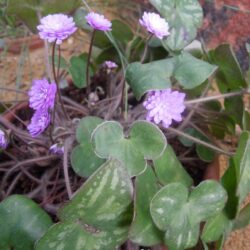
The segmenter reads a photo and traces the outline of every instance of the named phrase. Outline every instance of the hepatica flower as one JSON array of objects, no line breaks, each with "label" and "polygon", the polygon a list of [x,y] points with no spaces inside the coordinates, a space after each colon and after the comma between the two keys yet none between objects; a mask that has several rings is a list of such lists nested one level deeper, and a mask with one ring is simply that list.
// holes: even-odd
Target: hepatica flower
[{"label": "hepatica flower", "polygon": [[182,119],[181,113],[185,110],[185,106],[184,102],[185,94],[177,91],[172,91],[171,89],[167,89],[165,90],[161,90],[151,91],[147,99],[143,104],[143,105],[148,111],[147,115],[146,120],[151,121],[157,124],[161,123],[163,127],[168,128],[172,123],[174,121],[180,122]]},{"label": "hepatica flower", "polygon": [[28,91],[29,99],[29,106],[35,110],[45,110],[52,109],[54,106],[55,99],[57,88],[56,84],[54,82],[50,84],[49,83],[46,79],[41,79],[43,80],[34,80],[32,84],[32,86],[29,92]]},{"label": "hepatica flower", "polygon": [[50,148],[51,149],[49,149],[52,154],[61,155],[65,154],[64,153],[64,147],[62,145],[55,143],[57,144],[53,144]]},{"label": "hepatica flower", "polygon": [[39,35],[41,39],[48,40],[50,43],[55,41],[58,45],[62,43],[62,41],[66,39],[77,30],[77,29],[74,22],[72,17],[68,17],[67,15],[63,14],[49,14],[41,19],[40,23],[41,24],[36,27],[39,31]]},{"label": "hepatica flower", "polygon": [[27,126],[29,132],[32,137],[36,137],[37,136],[44,132],[50,123],[50,115],[48,111],[42,110],[37,110],[34,114],[31,120],[31,123]]},{"label": "hepatica flower", "polygon": [[115,62],[111,61],[105,61],[105,63],[104,63],[107,68],[109,69],[113,69],[118,67],[118,66]]},{"label": "hepatica flower", "polygon": [[164,39],[162,38],[169,35],[169,26],[167,22],[166,22],[164,18],[161,18],[159,14],[147,12],[144,12],[143,16],[142,17],[139,21],[140,24],[147,29],[147,31],[153,34],[160,39]]},{"label": "hepatica flower", "polygon": [[4,131],[0,129],[0,149],[6,149],[8,144],[8,143],[6,135]]},{"label": "hepatica flower", "polygon": [[85,18],[86,18],[87,22],[93,29],[103,31],[110,31],[112,26],[112,23],[102,15],[99,14],[94,12],[90,12]]}]

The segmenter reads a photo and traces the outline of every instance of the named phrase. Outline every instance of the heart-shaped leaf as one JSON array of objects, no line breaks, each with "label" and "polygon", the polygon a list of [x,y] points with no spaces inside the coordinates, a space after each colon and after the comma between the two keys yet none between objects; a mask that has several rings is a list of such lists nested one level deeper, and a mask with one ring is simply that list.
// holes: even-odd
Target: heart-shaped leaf
[{"label": "heart-shaped leaf", "polygon": [[199,228],[199,223],[220,212],[224,207],[227,197],[226,193],[222,186],[217,182],[210,180],[203,182],[198,186],[189,194],[187,187],[180,183],[172,183],[162,188],[154,197],[151,202],[150,210],[153,219],[158,228],[166,232],[165,235],[165,243],[171,247],[171,249],[182,249],[194,246],[198,242]]},{"label": "heart-shaped leaf", "polygon": [[217,67],[206,62],[198,59],[194,57],[190,54],[184,51],[182,54],[173,58],[161,60],[156,61],[144,64],[137,62],[128,65],[126,72],[126,79],[128,83],[131,87],[137,99],[140,99],[146,92],[151,90],[171,88],[171,83],[170,78],[173,77],[178,81],[180,85],[187,89],[191,89],[196,87],[201,84],[212,74],[213,74]]},{"label": "heart-shaped leaf", "polygon": [[101,166],[84,184],[77,192],[69,203],[59,211],[59,217],[63,222],[52,227],[38,243],[36,247],[37,250],[50,250],[60,247],[61,250],[75,249],[98,250],[98,249],[113,250],[124,242],[128,235],[129,226],[132,219],[132,196],[133,188],[130,178],[124,168],[118,160],[110,160]]},{"label": "heart-shaped leaf", "polygon": [[0,249],[3,250],[15,249],[16,250],[32,250],[35,242],[37,240],[45,233],[52,224],[52,221],[46,212],[45,212],[35,203],[31,200],[23,196],[19,195],[14,195],[9,197],[0,203]]},{"label": "heart-shaped leaf", "polygon": [[146,167],[146,160],[150,160],[158,158],[163,152],[166,146],[166,139],[164,135],[159,128],[151,123],[144,121],[138,121],[133,124],[131,128],[129,136],[124,136],[123,129],[119,123],[114,121],[109,121],[101,124],[97,127],[93,133],[93,140],[95,151],[98,156],[102,158],[115,158],[121,161],[128,171],[130,176],[134,176],[138,175],[144,171]]},{"label": "heart-shaped leaf", "polygon": [[154,174],[152,169],[148,166],[147,170],[136,178],[135,187],[135,199],[134,218],[130,230],[129,236],[130,240],[138,244],[145,246],[151,246],[159,244],[163,241],[163,234],[155,225],[152,220],[151,216],[149,216],[150,212],[150,204],[151,200],[155,194],[159,189],[159,184],[157,183],[157,179]]},{"label": "heart-shaped leaf", "polygon": [[99,167],[104,163],[104,160],[98,157],[95,153],[92,146],[91,141],[91,135],[93,131],[99,124],[103,122],[103,120],[97,117],[94,117],[89,116],[85,117],[80,121],[76,131],[76,138],[79,143],[72,151],[71,156],[71,162],[73,170],[79,175],[84,177],[88,177],[89,176]]},{"label": "heart-shaped leaf", "polygon": [[170,34],[167,38],[163,40],[163,45],[172,50],[181,50],[186,46],[196,37],[197,29],[202,23],[202,19],[203,15],[202,8],[197,0],[151,0],[150,1],[166,20],[169,24],[171,29],[170,30]]},{"label": "heart-shaped leaf", "polygon": [[192,185],[192,179],[183,167],[180,162],[177,158],[174,151],[170,145],[168,145],[165,150],[162,156],[155,160],[154,159],[154,163],[155,171],[160,182],[165,185],[175,182],[179,182],[188,187]]}]

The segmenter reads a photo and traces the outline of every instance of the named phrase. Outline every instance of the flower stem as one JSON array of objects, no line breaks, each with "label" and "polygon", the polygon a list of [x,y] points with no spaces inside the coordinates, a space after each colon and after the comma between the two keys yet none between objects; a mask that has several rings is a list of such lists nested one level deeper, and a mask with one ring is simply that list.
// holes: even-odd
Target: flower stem
[{"label": "flower stem", "polygon": [[69,175],[68,170],[68,156],[70,147],[72,142],[72,138],[67,138],[65,141],[64,147],[63,164],[64,177],[66,186],[66,188],[68,195],[69,199],[71,199],[73,193],[71,188]]},{"label": "flower stem", "polygon": [[87,90],[86,88],[87,92],[87,97],[90,93],[90,78],[89,73],[90,61],[92,52],[93,44],[95,36],[95,29],[92,34],[90,45],[89,50],[87,61],[86,72],[86,76]]},{"label": "flower stem", "polygon": [[214,100],[216,100],[222,98],[227,98],[235,96],[237,96],[249,93],[248,91],[244,89],[244,90],[234,92],[223,94],[212,96],[204,97],[192,100],[186,101],[185,104],[188,105],[196,103],[207,102]]},{"label": "flower stem", "polygon": [[151,35],[147,38],[146,43],[142,57],[140,61],[140,63],[143,63],[145,60],[148,52],[149,42],[153,36],[153,34],[149,34]]},{"label": "flower stem", "polygon": [[[57,86],[57,95],[60,103],[62,107],[63,112],[66,119],[69,120],[69,118],[65,109],[64,106],[62,99],[60,90],[58,81],[56,73],[55,64],[55,54],[56,44],[56,40],[53,45],[52,54],[52,62],[53,74],[55,82]],[[53,110],[53,116],[54,117],[55,117],[55,107]],[[53,120],[53,124],[54,122],[54,118],[53,117]],[[60,57],[60,52],[59,55]]]},{"label": "flower stem", "polygon": [[173,132],[173,133],[186,138],[194,142],[204,146],[218,152],[226,155],[231,156],[233,155],[233,153],[225,151],[222,149],[209,143],[203,141],[197,138],[192,136],[177,129],[169,127],[170,128],[167,128],[168,131]]}]

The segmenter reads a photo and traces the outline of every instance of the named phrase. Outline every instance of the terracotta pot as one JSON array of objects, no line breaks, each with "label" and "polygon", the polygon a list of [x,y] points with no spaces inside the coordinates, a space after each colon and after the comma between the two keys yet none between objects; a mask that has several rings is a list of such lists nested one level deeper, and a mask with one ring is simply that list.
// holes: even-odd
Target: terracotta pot
[{"label": "terracotta pot", "polygon": [[[6,44],[7,48],[7,51],[15,54],[19,54],[21,52],[23,44],[27,44],[27,45],[30,51],[35,49],[42,48],[44,45],[44,43],[42,39],[37,35],[33,35],[26,37],[14,38],[10,39],[8,38],[4,40]],[[4,49],[2,48],[0,50],[1,51]]]},{"label": "terracotta pot", "polygon": [[219,181],[220,177],[220,165],[219,156],[218,154],[215,158],[215,160],[209,164],[205,171],[203,178],[205,180],[211,179],[214,180]]}]

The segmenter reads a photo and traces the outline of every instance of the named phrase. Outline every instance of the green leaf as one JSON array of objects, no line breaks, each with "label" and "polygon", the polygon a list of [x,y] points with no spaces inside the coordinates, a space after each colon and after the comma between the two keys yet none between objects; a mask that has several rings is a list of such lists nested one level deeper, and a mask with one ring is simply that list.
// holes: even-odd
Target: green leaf
[{"label": "green leaf", "polygon": [[199,223],[204,221],[222,211],[226,202],[227,196],[225,191],[219,183],[211,180],[202,182],[198,187],[197,185],[189,195],[188,188],[180,183],[173,183],[165,186],[152,198],[150,209],[153,220],[158,228],[165,231],[165,243],[172,249],[182,249],[194,246],[197,243],[199,234]]},{"label": "green leaf", "polygon": [[[212,150],[200,144],[196,143],[196,152],[200,159],[201,159],[206,162],[210,162],[214,160],[215,154],[216,153]],[[209,139],[204,135],[200,133],[200,132],[193,128],[186,128],[184,131],[185,133],[201,140],[205,142],[209,142]],[[191,140],[183,137],[184,136],[179,136],[178,138],[183,145],[187,147],[189,147],[193,145],[195,143]]]},{"label": "green leaf", "polygon": [[249,225],[250,223],[250,204],[247,204],[240,212],[238,216],[236,218],[234,222],[233,228],[234,230],[241,229]]},{"label": "green leaf", "polygon": [[174,151],[170,145],[168,145],[165,150],[162,156],[154,161],[154,163],[155,171],[160,182],[165,185],[170,183],[177,182],[181,183],[185,186],[188,187],[192,185],[192,179],[183,167],[180,162],[177,158]]},{"label": "green leaf", "polygon": [[86,144],[81,144],[76,146],[72,151],[71,156],[71,161],[72,167],[76,174],[83,177],[88,177],[98,169],[104,162],[104,160],[98,157],[97,156],[94,151],[91,143],[84,143]]},{"label": "green leaf", "polygon": [[196,87],[201,84],[213,74],[217,68],[217,67],[206,62],[198,59],[192,56],[191,54],[185,52],[180,55],[176,57],[176,60],[173,75],[178,81],[180,85],[187,89],[191,89]]},{"label": "green leaf", "polygon": [[172,59],[167,59],[163,60],[155,61],[154,62],[143,64],[136,62],[128,65],[126,72],[126,79],[128,83],[131,87],[136,98],[139,99],[148,91],[153,90],[171,88],[171,83],[170,78],[173,71],[174,64]]},{"label": "green leaf", "polygon": [[102,49],[107,48],[108,48],[112,47],[112,43],[110,42],[108,38],[103,31],[97,31],[99,30],[95,31],[95,35],[93,43],[93,45],[97,47]]},{"label": "green leaf", "polygon": [[202,238],[203,241],[207,243],[212,242],[219,240],[219,238],[225,234],[225,232],[230,232],[232,228],[232,223],[228,218],[225,213],[222,212],[209,219],[206,223],[203,229],[201,238]]},{"label": "green leaf", "polygon": [[240,199],[240,203],[244,200],[250,191],[250,137],[249,139],[250,134],[247,132],[243,132],[240,138],[240,145],[237,150],[237,151],[233,159],[235,163],[235,165],[238,169],[238,176],[237,174],[238,180],[237,195],[238,195]]},{"label": "green leaf", "polygon": [[172,50],[180,50],[187,46],[196,36],[197,28],[201,27],[203,14],[202,9],[198,1],[196,0],[150,0],[150,1],[166,20],[169,24],[171,29],[170,30],[170,34],[167,38],[163,40],[163,45]]},{"label": "green leaf", "polygon": [[91,116],[87,116],[83,118],[82,118],[79,123],[76,132],[76,138],[79,143],[86,143],[91,141],[91,137],[92,133],[96,127],[104,121],[104,120],[98,117]]},{"label": "green leaf", "polygon": [[[70,62],[69,73],[71,74],[73,81],[74,85],[79,88],[83,88],[86,87],[87,84],[86,79],[86,74],[87,60],[87,56],[84,54],[83,54],[79,56],[72,56],[70,60]],[[91,71],[90,74],[92,73]]]},{"label": "green leaf", "polygon": [[110,231],[101,230],[92,228],[85,224],[80,222],[76,223],[70,222],[65,222],[56,224],[49,229],[46,234],[38,243],[35,250],[56,250],[54,249],[67,250],[71,249],[74,250],[115,250],[118,245],[120,245],[120,241],[124,238],[127,233],[125,229]]},{"label": "green leaf", "polygon": [[72,151],[71,156],[71,162],[73,170],[79,175],[84,177],[88,177],[89,176],[97,170],[104,162],[104,160],[100,158],[96,155],[92,146],[91,139],[91,135],[93,131],[99,124],[103,122],[103,120],[97,117],[96,117],[87,116],[80,120],[80,121],[76,131],[76,138],[79,143]]},{"label": "green leaf", "polygon": [[248,132],[243,132],[240,137],[238,147],[236,152],[234,156],[230,158],[229,165],[226,171],[222,177],[222,184],[227,191],[228,195],[228,201],[225,210],[229,218],[232,219],[236,218],[240,205],[250,191],[250,177],[249,172],[250,172],[249,168],[250,164],[250,141]]},{"label": "green leaf", "polygon": [[211,59],[213,63],[219,66],[219,68],[216,75],[217,80],[219,84],[220,91],[224,93],[229,91],[247,87],[247,85],[240,67],[235,55],[231,47],[227,44],[224,44],[219,46],[214,50],[209,53]]},{"label": "green leaf", "polygon": [[81,5],[81,1],[77,0],[67,1],[69,0],[41,0],[43,1],[37,0],[8,0],[7,13],[9,15],[14,15],[21,20],[35,33],[37,32],[37,28],[36,28],[39,22],[37,16],[37,12],[39,11],[40,12],[42,16],[46,16],[47,14],[58,13],[64,13],[62,12],[68,13],[74,10]]},{"label": "green leaf", "polygon": [[229,219],[234,219],[236,216],[238,211],[239,203],[239,198],[236,194],[238,180],[237,182],[237,170],[233,160],[231,158],[229,161],[229,166],[222,177],[221,180],[223,186],[226,190],[228,195],[228,200],[225,208],[225,212]]},{"label": "green leaf", "polygon": [[18,250],[32,250],[35,242],[37,240],[43,235],[52,224],[51,220],[47,213],[42,210],[38,205],[31,200],[23,196],[19,195],[12,195],[0,203],[0,249],[5,250],[13,249]]},{"label": "green leaf", "polygon": [[163,241],[163,233],[157,229],[153,222],[151,217],[149,216],[150,212],[150,204],[151,200],[155,194],[159,189],[157,181],[152,169],[148,166],[147,170],[136,178],[135,187],[135,199],[134,218],[131,226],[129,235],[129,239],[135,243],[145,246],[151,246],[159,244]]},{"label": "green leaf", "polygon": [[250,132],[250,114],[246,109],[243,113],[243,123],[242,121],[243,126],[243,130],[248,131]]},{"label": "green leaf", "polygon": [[241,96],[233,96],[235,97],[228,98],[224,100],[224,104],[226,112],[230,114],[229,117],[233,120],[235,124],[239,124],[242,128],[242,124],[244,108],[243,97]]},{"label": "green leaf", "polygon": [[173,77],[178,81],[180,85],[187,89],[191,89],[201,84],[216,70],[215,66],[198,59],[185,52],[180,55],[173,58],[161,60],[156,61],[144,64],[136,62],[128,65],[126,72],[126,79],[128,83],[131,87],[137,99],[139,99],[148,91],[158,89],[165,89],[171,87],[171,83],[170,78]]},{"label": "green leaf", "polygon": [[[68,69],[69,66],[67,62],[64,57],[60,56],[60,68],[63,69]],[[59,62],[59,58],[56,54],[54,61],[55,59],[55,66],[57,67]],[[49,57],[50,63],[52,66],[52,56]]]},{"label": "green leaf", "polygon": [[113,36],[116,40],[125,44],[132,40],[133,38],[133,33],[130,28],[126,23],[122,22],[119,20],[113,20],[112,23],[112,34]]},{"label": "green leaf", "polygon": [[77,192],[69,203],[59,210],[59,217],[62,222],[51,228],[37,244],[36,250],[54,250],[56,246],[60,246],[60,250],[64,250],[73,249],[80,250],[84,249],[89,250],[99,250],[97,249],[113,250],[122,244],[127,238],[129,228],[132,218],[132,203],[133,187],[130,178],[124,168],[118,160],[109,160],[98,169],[83,185]]},{"label": "green leaf", "polygon": [[92,30],[92,29],[87,23],[87,22],[86,18],[85,18],[88,13],[88,11],[82,7],[80,8],[78,8],[75,12],[73,17],[74,19],[74,21],[77,27],[81,28],[85,30]]},{"label": "green leaf", "polygon": [[145,160],[150,160],[158,158],[163,152],[165,148],[166,144],[166,139],[164,135],[159,128],[151,123],[144,121],[138,121],[133,124],[131,128],[129,136],[124,136],[123,129],[119,123],[114,121],[109,121],[103,123],[97,127],[93,133],[93,140],[95,151],[98,156],[102,158],[115,158],[121,161],[128,171],[130,176],[134,176],[138,175],[144,171],[147,165]]}]

